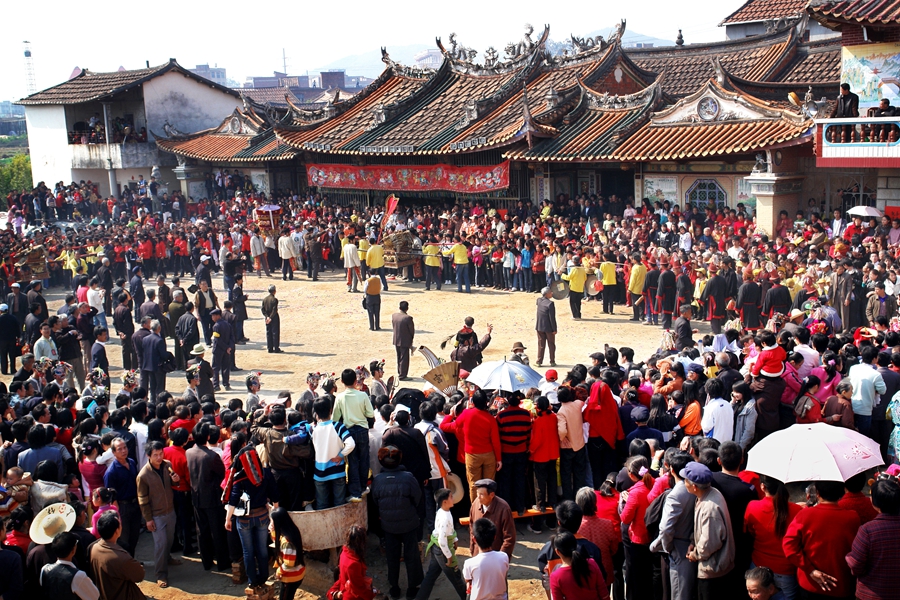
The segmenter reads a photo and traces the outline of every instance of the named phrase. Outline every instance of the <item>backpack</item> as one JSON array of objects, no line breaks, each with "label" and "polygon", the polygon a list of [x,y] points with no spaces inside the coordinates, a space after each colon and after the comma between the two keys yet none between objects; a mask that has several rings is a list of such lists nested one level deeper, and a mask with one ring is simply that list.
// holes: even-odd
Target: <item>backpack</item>
[{"label": "backpack", "polygon": [[659,535],[660,526],[662,517],[663,510],[666,498],[672,489],[667,489],[653,500],[645,511],[645,525],[650,539],[656,539]]},{"label": "backpack", "polygon": [[795,400],[793,407],[793,411],[796,417],[803,418],[812,407],[812,403],[813,401],[808,395],[804,394],[803,396]]}]

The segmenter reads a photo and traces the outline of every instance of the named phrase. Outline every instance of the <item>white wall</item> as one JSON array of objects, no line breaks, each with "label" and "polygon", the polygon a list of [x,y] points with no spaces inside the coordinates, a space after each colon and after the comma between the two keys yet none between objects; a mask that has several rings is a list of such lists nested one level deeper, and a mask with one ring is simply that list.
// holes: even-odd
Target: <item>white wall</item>
[{"label": "white wall", "polygon": [[63,106],[26,106],[26,119],[34,185],[43,180],[50,189],[57,181],[71,182],[71,156],[69,151],[66,124],[65,111]]},{"label": "white wall", "polygon": [[240,99],[200,83],[177,72],[170,72],[145,83],[143,87],[145,110],[149,130],[161,136],[166,135],[162,125],[168,120],[169,124],[182,133],[191,133],[217,126],[237,107],[242,106]]}]

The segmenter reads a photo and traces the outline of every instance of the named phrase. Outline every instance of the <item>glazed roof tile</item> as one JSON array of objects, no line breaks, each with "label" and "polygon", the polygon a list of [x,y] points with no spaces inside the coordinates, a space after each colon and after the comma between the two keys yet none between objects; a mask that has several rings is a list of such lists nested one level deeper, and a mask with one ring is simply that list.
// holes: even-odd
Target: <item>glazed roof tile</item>
[{"label": "glazed roof tile", "polygon": [[839,37],[825,41],[798,45],[796,54],[774,79],[783,82],[839,82],[841,77],[841,41]]},{"label": "glazed roof tile", "polygon": [[[643,93],[626,97],[630,106],[621,108],[606,107],[605,102],[614,100],[607,96],[600,96],[585,88],[580,106],[574,111],[575,115],[571,122],[562,127],[557,137],[541,142],[532,148],[521,148],[504,153],[504,158],[532,161],[593,161],[604,160],[610,157],[616,145],[628,131],[637,127],[649,116],[649,112],[660,98],[660,87],[658,83],[648,87]],[[627,101],[623,97],[622,104]]]},{"label": "glazed roof tile", "polygon": [[783,60],[784,55],[791,50],[797,35],[792,26],[769,34],[737,40],[704,44],[696,44],[679,47],[666,47],[643,49],[626,49],[627,56],[641,68],[647,71],[665,75],[664,92],[675,97],[682,97],[692,93],[714,75],[711,57],[717,57],[729,72],[741,77],[760,79],[765,79]]},{"label": "glazed roof tile", "polygon": [[803,13],[808,0],[748,0],[742,6],[723,20],[719,25],[721,26],[731,24],[754,22],[790,17]]},{"label": "glazed roof tile", "polygon": [[287,108],[288,104],[286,98],[288,98],[296,105],[302,104],[302,102],[289,88],[283,87],[264,87],[262,88],[245,88],[241,90],[241,95],[246,97],[257,104],[264,105],[268,103],[273,106],[281,108]]},{"label": "glazed roof tile", "polygon": [[95,72],[85,69],[77,76],[67,81],[31,95],[18,101],[17,104],[26,105],[61,105],[78,104],[103,99],[134,88],[151,79],[172,71],[176,71],[197,81],[236,97],[240,95],[236,91],[204,78],[180,66],[173,58],[167,63],[151,68],[110,72]]},{"label": "glazed roof tile", "polygon": [[292,159],[297,155],[297,151],[278,140],[270,129],[269,130],[259,135],[234,135],[215,133],[206,133],[185,139],[169,139],[157,140],[158,147],[169,152],[190,158],[211,162],[257,162]]},{"label": "glazed roof tile", "polygon": [[815,19],[821,22],[829,22],[838,21],[890,25],[896,26],[900,25],[900,0],[811,0],[808,5],[808,10]]}]

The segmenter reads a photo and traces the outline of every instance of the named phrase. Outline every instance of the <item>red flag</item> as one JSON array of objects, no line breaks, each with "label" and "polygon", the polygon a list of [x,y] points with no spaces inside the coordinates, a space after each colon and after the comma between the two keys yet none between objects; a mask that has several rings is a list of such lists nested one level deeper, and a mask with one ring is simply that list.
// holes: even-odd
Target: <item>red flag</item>
[{"label": "red flag", "polygon": [[381,229],[379,233],[379,242],[383,236],[383,235],[386,224],[389,218],[395,211],[399,203],[399,198],[393,194],[390,194],[386,199],[385,211],[381,221]]}]

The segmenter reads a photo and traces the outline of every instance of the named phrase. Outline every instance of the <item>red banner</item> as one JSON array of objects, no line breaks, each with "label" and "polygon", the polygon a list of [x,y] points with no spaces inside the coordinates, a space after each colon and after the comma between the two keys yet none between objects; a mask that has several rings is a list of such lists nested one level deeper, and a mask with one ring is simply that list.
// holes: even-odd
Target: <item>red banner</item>
[{"label": "red banner", "polygon": [[471,166],[459,167],[443,164],[420,166],[363,166],[312,164],[307,166],[308,184],[312,186],[331,188],[396,191],[427,191],[438,190],[465,193],[483,193],[507,188],[509,184],[509,160],[495,166]]}]

